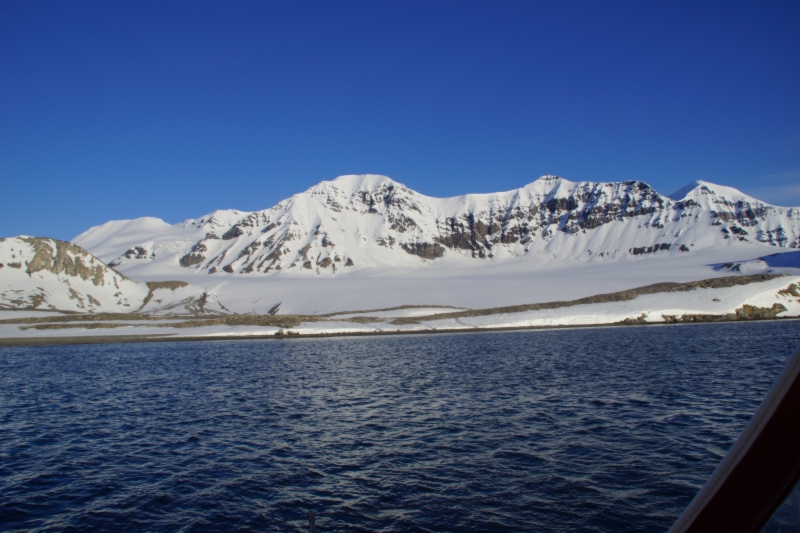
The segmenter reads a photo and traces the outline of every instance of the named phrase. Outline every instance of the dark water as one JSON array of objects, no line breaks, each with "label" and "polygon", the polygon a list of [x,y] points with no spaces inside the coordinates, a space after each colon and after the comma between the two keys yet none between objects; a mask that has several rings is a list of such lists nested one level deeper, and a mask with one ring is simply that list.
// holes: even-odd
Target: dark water
[{"label": "dark water", "polygon": [[800,321],[785,322],[359,338],[51,347],[0,349],[0,531],[300,531],[310,510],[318,513],[318,531],[540,531],[544,532],[665,531],[699,488],[746,423],[800,339]]}]

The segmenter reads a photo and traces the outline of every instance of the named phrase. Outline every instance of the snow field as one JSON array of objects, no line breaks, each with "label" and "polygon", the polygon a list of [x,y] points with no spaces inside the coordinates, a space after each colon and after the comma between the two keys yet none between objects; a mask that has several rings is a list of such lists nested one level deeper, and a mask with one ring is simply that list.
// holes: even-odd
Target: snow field
[{"label": "snow field", "polygon": [[[642,319],[646,323],[664,323],[663,315],[721,315],[733,313],[744,305],[767,308],[779,303],[787,309],[779,317],[800,317],[800,275],[783,277],[733,287],[714,289],[700,289],[642,295],[629,301],[579,305],[553,309],[442,319],[437,319],[435,315],[445,311],[440,308],[385,311],[379,322],[361,323],[347,322],[341,315],[322,321],[306,322],[285,330],[285,334],[309,335],[441,331],[472,329],[520,328],[611,325],[629,319]],[[22,329],[18,325],[0,324],[0,338],[39,338],[97,336],[168,336],[172,338],[233,337],[272,336],[279,332],[278,327],[216,325],[212,326],[183,328],[154,327],[152,322],[132,321],[119,328],[96,330],[77,328],[48,330]],[[421,319],[415,324],[393,324],[393,319],[399,317],[415,317]],[[378,316],[376,312],[350,313],[350,316]],[[158,321],[164,325],[176,320]],[[429,316],[420,314],[433,311]]]}]

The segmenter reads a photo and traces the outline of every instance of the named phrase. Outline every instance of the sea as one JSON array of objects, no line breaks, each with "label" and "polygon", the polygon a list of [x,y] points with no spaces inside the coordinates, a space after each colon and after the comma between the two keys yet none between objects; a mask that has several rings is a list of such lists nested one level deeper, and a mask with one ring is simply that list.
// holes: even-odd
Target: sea
[{"label": "sea", "polygon": [[800,341],[800,321],[763,322],[327,338],[109,344],[0,348],[0,531],[189,531],[308,532],[311,512],[318,532],[665,532],[697,492],[749,420]]}]

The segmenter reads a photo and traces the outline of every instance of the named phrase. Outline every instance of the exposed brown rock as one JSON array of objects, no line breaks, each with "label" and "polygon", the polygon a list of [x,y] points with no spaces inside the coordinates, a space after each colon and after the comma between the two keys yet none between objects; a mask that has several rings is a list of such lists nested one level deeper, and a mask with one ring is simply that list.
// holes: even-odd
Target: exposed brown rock
[{"label": "exposed brown rock", "polygon": [[736,309],[736,316],[742,320],[754,320],[771,319],[775,318],[777,314],[787,311],[786,307],[779,303],[776,303],[770,308],[757,307],[745,304],[742,308]]},{"label": "exposed brown rock", "polygon": [[783,296],[789,296],[800,297],[800,292],[798,291],[798,287],[795,283],[791,283],[786,289],[779,290],[776,294]]},{"label": "exposed brown rock", "polygon": [[[148,294],[143,301],[142,305],[138,308],[141,309],[143,308],[152,300],[154,291],[158,289],[166,289],[174,291],[179,288],[188,286],[189,284],[183,281],[152,281],[146,283],[149,290]],[[123,316],[129,316],[128,314]]]},{"label": "exposed brown rock", "polygon": [[[105,285],[104,275],[111,270],[80,247],[70,243],[53,239],[29,238],[23,238],[22,240],[31,246],[34,252],[33,257],[27,263],[26,273],[31,274],[42,270],[46,270],[56,274],[63,274],[79,277],[84,280],[91,280],[95,286]],[[56,245],[54,250],[51,243]],[[120,273],[116,274],[124,278]]]},{"label": "exposed brown rock", "polygon": [[[570,301],[561,301],[500,307],[441,314],[436,315],[436,319],[450,319],[518,312],[560,308],[586,304],[602,303],[632,300],[640,295],[668,292],[677,292],[688,291],[701,288],[723,288],[759,282],[784,276],[783,274],[767,274],[763,275],[733,276],[714,278],[686,283],[664,282],[618,292],[597,295]],[[392,324],[417,324],[422,320],[431,320],[431,317],[403,317],[392,320]]]}]

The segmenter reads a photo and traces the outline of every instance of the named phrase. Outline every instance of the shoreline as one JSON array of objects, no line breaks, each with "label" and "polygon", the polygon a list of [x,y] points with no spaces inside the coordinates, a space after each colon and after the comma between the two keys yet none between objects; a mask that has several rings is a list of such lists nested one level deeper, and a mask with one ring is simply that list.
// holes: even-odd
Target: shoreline
[{"label": "shoreline", "polygon": [[[759,274],[706,279],[685,283],[663,282],[617,292],[603,293],[578,299],[475,309],[446,309],[436,305],[436,312],[428,306],[406,306],[318,315],[243,315],[237,314],[205,316],[99,313],[45,317],[26,316],[0,320],[0,347],[49,346],[80,344],[114,344],[156,342],[255,340],[303,338],[356,337],[362,336],[564,329],[571,328],[689,324],[720,322],[746,322],[766,320],[790,320],[800,318],[800,277],[781,274]],[[407,309],[421,309],[424,313],[407,313]]]},{"label": "shoreline", "polygon": [[606,323],[579,325],[480,327],[438,329],[434,328],[414,330],[382,331],[363,331],[302,334],[298,333],[279,335],[274,334],[236,335],[199,335],[177,336],[168,333],[144,335],[105,335],[54,337],[16,337],[0,338],[0,348],[94,344],[119,344],[175,342],[222,341],[314,339],[323,338],[404,335],[422,335],[456,333],[485,333],[507,331],[525,331],[620,327],[669,326],[681,326],[705,324],[769,322],[784,321],[800,321],[800,317],[775,317],[767,319],[735,320],[714,320],[691,322],[680,322]]}]

